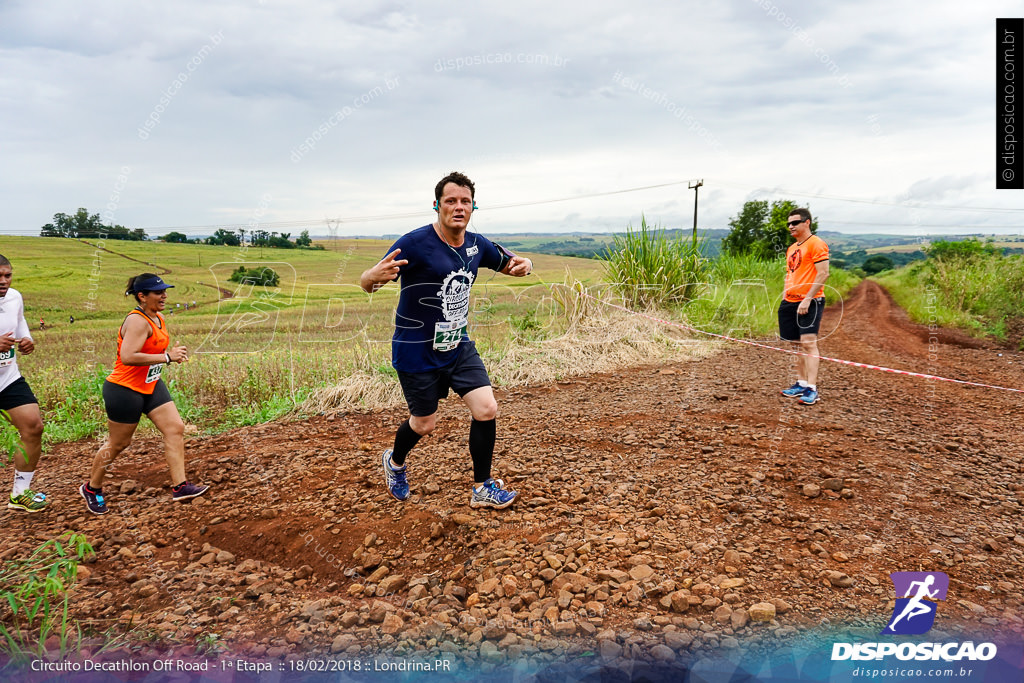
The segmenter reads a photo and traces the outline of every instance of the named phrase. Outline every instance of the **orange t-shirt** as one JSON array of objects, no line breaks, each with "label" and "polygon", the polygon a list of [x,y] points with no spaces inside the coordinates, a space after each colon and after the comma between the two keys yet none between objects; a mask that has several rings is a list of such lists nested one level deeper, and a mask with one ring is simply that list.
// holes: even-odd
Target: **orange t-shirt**
[{"label": "orange t-shirt", "polygon": [[[149,395],[153,393],[157,382],[160,378],[165,362],[147,366],[133,366],[125,365],[121,360],[121,348],[123,341],[123,336],[119,328],[117,354],[113,371],[106,380],[141,393]],[[166,324],[162,315],[158,312],[159,326],[145,314],[136,309],[130,312],[129,316],[135,314],[142,316],[150,325],[152,332],[144,342],[140,352],[148,354],[164,354],[169,345],[169,334],[166,329]]]},{"label": "orange t-shirt", "polygon": [[[791,302],[799,302],[803,300],[813,284],[816,276],[816,269],[815,264],[829,260],[829,248],[823,240],[815,235],[812,235],[802,243],[795,243],[788,248],[786,256],[787,271],[785,281],[785,291],[784,298]],[[824,296],[824,291],[822,286],[813,298]]]}]

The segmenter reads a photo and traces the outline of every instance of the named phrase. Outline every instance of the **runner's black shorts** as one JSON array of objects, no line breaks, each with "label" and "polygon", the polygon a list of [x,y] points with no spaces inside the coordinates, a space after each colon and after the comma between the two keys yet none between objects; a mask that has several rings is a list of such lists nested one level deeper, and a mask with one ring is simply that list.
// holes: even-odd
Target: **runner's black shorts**
[{"label": "runner's black shorts", "polygon": [[449,395],[449,389],[453,389],[461,397],[475,389],[491,385],[490,381],[483,363],[473,341],[462,341],[459,345],[459,356],[452,365],[438,370],[422,373],[409,373],[398,371],[399,380],[411,415],[418,417],[430,416],[437,412],[439,401]]},{"label": "runner's black shorts", "polygon": [[820,297],[811,300],[808,312],[803,315],[796,314],[800,303],[783,300],[779,307],[778,314],[780,336],[782,340],[795,342],[800,341],[800,335],[818,335],[826,298]]},{"label": "runner's black shorts", "polygon": [[21,406],[31,404],[38,404],[38,401],[24,377],[20,377],[9,385],[2,391],[0,391],[0,410],[10,410]]},{"label": "runner's black shorts", "polygon": [[173,401],[164,381],[160,378],[157,382],[152,394],[143,394],[127,387],[107,381],[103,383],[102,394],[107,415],[110,421],[125,424],[137,424],[143,414],[149,415],[151,411],[164,404]]}]

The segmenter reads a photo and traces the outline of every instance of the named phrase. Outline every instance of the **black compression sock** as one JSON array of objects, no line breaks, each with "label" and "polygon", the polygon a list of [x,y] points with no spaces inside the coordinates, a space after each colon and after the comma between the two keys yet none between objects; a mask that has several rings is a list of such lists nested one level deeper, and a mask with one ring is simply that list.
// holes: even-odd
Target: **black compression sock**
[{"label": "black compression sock", "polygon": [[491,468],[496,438],[496,420],[478,421],[474,419],[472,422],[469,437],[469,447],[472,458],[474,470],[474,482],[483,482],[491,477]]},{"label": "black compression sock", "polygon": [[407,418],[400,426],[396,432],[392,456],[391,459],[396,467],[400,467],[404,466],[407,455],[422,437],[412,429]]}]

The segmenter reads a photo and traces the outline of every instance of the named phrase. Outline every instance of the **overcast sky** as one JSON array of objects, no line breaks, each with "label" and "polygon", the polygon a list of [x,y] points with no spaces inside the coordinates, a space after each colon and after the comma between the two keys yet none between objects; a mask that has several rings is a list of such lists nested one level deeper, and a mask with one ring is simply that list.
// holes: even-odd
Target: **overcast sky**
[{"label": "overcast sky", "polygon": [[1024,191],[995,190],[995,18],[1024,16],[1022,2],[798,2],[790,0],[522,2],[448,3],[289,1],[135,3],[102,1],[0,2],[0,234],[34,234],[57,213],[85,207],[113,222],[157,236],[172,230],[207,235],[215,224],[257,224],[268,230],[346,235],[396,234],[432,221],[433,184],[451,169],[463,170],[478,183],[474,228],[485,234],[526,231],[615,231],[641,218],[670,227],[691,227],[694,195],[686,181],[701,178],[699,221],[701,228],[724,228],[746,200],[789,198],[811,208],[825,231],[918,233],[1024,233]]}]

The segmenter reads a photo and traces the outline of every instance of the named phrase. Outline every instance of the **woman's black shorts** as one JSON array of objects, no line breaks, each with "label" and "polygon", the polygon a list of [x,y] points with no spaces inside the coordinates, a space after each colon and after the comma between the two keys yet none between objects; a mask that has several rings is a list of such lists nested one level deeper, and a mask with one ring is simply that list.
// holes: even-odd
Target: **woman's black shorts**
[{"label": "woman's black shorts", "polygon": [[108,419],[113,422],[128,424],[137,424],[143,414],[147,415],[156,408],[173,400],[163,380],[157,381],[153,394],[147,395],[109,381],[105,381],[102,390],[103,398]]}]

